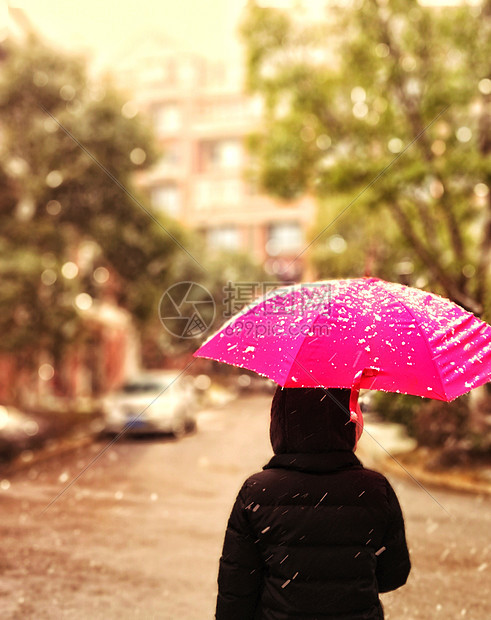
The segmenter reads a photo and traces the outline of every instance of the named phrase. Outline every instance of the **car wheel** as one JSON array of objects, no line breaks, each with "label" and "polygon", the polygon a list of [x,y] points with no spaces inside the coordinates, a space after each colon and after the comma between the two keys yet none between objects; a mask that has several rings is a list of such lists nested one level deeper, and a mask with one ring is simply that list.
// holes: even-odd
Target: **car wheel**
[{"label": "car wheel", "polygon": [[197,424],[195,419],[190,418],[186,420],[185,427],[187,433],[192,433],[196,431],[197,429]]},{"label": "car wheel", "polygon": [[179,420],[174,428],[172,432],[172,435],[177,439],[182,438],[186,433],[186,424],[184,420]]}]

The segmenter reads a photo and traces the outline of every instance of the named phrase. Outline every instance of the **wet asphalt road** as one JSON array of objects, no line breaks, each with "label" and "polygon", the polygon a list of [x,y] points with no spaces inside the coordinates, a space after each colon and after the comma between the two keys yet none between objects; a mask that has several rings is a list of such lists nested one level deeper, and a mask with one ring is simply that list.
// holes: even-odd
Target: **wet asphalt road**
[{"label": "wet asphalt road", "polygon": [[[200,413],[197,433],[177,441],[165,439],[121,439],[90,465],[107,443],[102,441],[70,454],[39,463],[0,482],[2,552],[0,558],[0,619],[129,619],[204,620],[213,618],[216,592],[216,572],[227,518],[236,494],[246,476],[260,468],[272,456],[268,438],[268,413],[271,396],[256,396]],[[406,587],[382,596],[387,619],[450,619],[485,620],[491,617],[491,498],[429,489],[431,496],[407,478],[389,477],[399,496],[405,517],[413,569]],[[364,437],[358,454],[366,465],[372,464],[372,439]],[[46,507],[86,467],[85,473],[45,511]]]}]

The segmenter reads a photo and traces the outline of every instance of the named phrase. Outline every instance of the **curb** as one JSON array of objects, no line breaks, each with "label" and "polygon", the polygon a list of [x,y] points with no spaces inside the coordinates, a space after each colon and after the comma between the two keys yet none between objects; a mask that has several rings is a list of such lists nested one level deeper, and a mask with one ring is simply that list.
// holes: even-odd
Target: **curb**
[{"label": "curb", "polygon": [[58,440],[51,446],[32,451],[32,457],[28,460],[22,459],[22,454],[3,466],[0,466],[0,476],[11,475],[20,472],[40,463],[62,455],[66,454],[93,443],[97,436],[96,434],[89,434],[76,438],[67,438]]},{"label": "curb", "polygon": [[450,474],[446,472],[431,472],[425,469],[424,467],[406,463],[403,458],[399,458],[401,465],[389,458],[385,458],[380,464],[385,471],[399,478],[408,478],[408,473],[412,476],[419,482],[428,486],[452,491],[486,495],[491,496],[491,483],[482,482],[474,480],[467,474],[461,472],[457,472]]}]

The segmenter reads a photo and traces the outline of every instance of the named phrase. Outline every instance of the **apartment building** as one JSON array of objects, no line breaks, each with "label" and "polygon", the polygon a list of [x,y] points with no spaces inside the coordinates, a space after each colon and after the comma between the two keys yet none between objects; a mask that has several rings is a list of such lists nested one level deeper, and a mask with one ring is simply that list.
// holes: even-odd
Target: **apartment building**
[{"label": "apartment building", "polygon": [[168,45],[153,42],[120,65],[117,71],[120,84],[132,93],[132,101],[128,102],[126,113],[132,115],[137,109],[151,117],[164,155],[153,169],[139,175],[136,181],[147,193],[155,210],[163,212],[204,235],[210,251],[223,248],[244,251],[262,263],[269,273],[282,274],[282,280],[300,279],[305,268],[304,256],[291,264],[292,259],[306,246],[308,228],[312,224],[315,208],[313,200],[307,197],[292,203],[283,203],[259,192],[248,174],[251,162],[246,147],[247,136],[260,124],[262,112],[260,102],[243,94],[241,76],[225,63],[216,62],[193,53],[182,52]]}]

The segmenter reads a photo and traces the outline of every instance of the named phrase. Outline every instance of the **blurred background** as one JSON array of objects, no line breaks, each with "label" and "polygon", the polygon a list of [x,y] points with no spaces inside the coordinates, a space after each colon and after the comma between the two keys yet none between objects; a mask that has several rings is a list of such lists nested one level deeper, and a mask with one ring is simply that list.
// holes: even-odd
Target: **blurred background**
[{"label": "blurred background", "polygon": [[[269,454],[267,416],[273,384],[242,370],[191,357],[206,336],[253,299],[284,283],[370,275],[440,293],[488,322],[491,318],[491,0],[139,0],[42,0],[0,2],[0,493],[11,509],[5,524],[0,603],[8,602],[3,618],[157,617],[202,619],[213,611],[216,565],[229,506],[241,477],[265,462]],[[482,496],[446,495],[440,501],[460,516],[451,525],[431,493],[400,483],[418,574],[401,596],[387,597],[388,618],[428,618],[441,611],[448,617],[484,618],[489,616],[489,541],[485,538],[491,513]],[[369,465],[385,451],[396,455],[419,480],[435,473],[478,493],[491,482],[491,394],[485,386],[449,404],[409,396],[365,393],[362,397],[369,431],[383,447],[376,456],[368,439],[360,448]],[[191,283],[195,301],[210,301],[190,335],[166,328],[163,306],[178,283]],[[138,433],[159,432],[179,438],[197,429],[185,442],[120,442],[109,448],[97,440],[101,432],[117,435],[130,420]],[[66,484],[88,468],[76,491],[57,501]],[[50,528],[31,517],[49,504]]]},{"label": "blurred background", "polygon": [[[200,338],[181,338],[162,328],[158,307],[163,293],[176,282],[198,282],[212,296],[217,311],[204,322],[213,329],[227,316],[276,283],[371,275],[438,292],[487,320],[491,310],[490,103],[490,3],[486,1],[249,1],[213,0],[203,8],[196,2],[75,2],[14,0],[4,5],[1,38],[0,266],[2,281],[0,292],[0,403],[31,411],[90,412],[100,407],[101,398],[143,368],[184,368]],[[457,406],[450,439],[486,452],[490,405],[471,408],[466,396]],[[415,416],[421,401],[382,396],[383,409],[404,420],[413,434],[418,432]],[[193,365],[192,374],[235,373],[201,359]],[[490,400],[483,387],[479,402]]]}]

